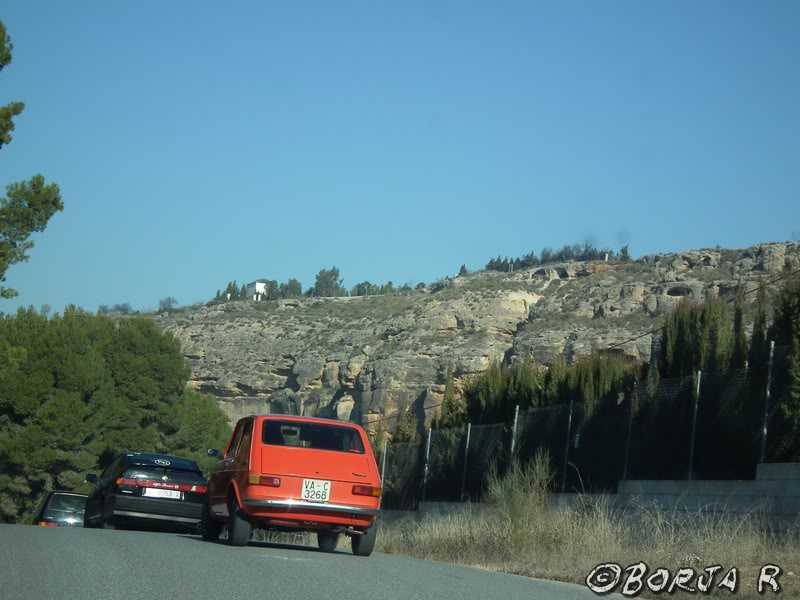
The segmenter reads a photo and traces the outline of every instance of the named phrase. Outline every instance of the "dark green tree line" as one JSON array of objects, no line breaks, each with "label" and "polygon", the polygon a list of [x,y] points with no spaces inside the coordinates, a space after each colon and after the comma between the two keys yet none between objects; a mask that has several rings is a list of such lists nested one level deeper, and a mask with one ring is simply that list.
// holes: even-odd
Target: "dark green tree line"
[{"label": "dark green tree line", "polygon": [[86,472],[104,468],[112,455],[120,450],[166,452],[192,457],[207,466],[206,448],[222,446],[229,432],[228,422],[213,398],[187,390],[189,372],[177,341],[171,335],[163,333],[153,321],[142,318],[114,320],[70,307],[62,314],[47,318],[32,309],[19,309],[16,315],[0,318],[0,465],[0,521],[13,522],[29,516],[45,493],[52,489],[80,489]]},{"label": "dark green tree line", "polygon": [[485,266],[485,270],[502,271],[506,272],[514,270],[527,269],[542,265],[561,262],[604,260],[608,255],[608,260],[629,261],[631,257],[627,245],[622,248],[620,252],[616,254],[611,248],[597,248],[588,241],[583,244],[564,245],[559,251],[548,247],[542,249],[538,254],[534,252],[515,258],[504,257],[499,256],[490,260]]}]

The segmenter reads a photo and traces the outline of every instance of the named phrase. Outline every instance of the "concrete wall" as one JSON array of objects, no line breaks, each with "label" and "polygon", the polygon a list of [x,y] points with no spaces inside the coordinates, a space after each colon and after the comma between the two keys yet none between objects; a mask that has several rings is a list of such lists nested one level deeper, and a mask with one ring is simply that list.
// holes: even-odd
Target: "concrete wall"
[{"label": "concrete wall", "polygon": [[[603,500],[612,508],[636,514],[643,505],[657,505],[667,510],[695,512],[701,509],[739,514],[754,512],[762,512],[778,522],[788,524],[800,524],[800,463],[775,463],[758,465],[756,480],[721,481],[703,480],[692,481],[672,480],[636,480],[620,481],[617,494],[606,495],[588,494],[583,497],[595,501]],[[425,502],[420,505],[420,517],[439,517],[466,514],[477,514],[485,507],[479,504],[439,502]],[[547,499],[551,506],[568,506],[576,503],[581,496],[574,494],[554,494]]]},{"label": "concrete wall", "polygon": [[800,463],[774,463],[758,465],[756,480],[720,481],[701,480],[697,481],[670,481],[632,480],[619,482],[617,495],[627,504],[642,504],[655,503],[672,509],[696,511],[701,508],[739,513],[763,511],[770,515],[788,519],[800,516]]}]

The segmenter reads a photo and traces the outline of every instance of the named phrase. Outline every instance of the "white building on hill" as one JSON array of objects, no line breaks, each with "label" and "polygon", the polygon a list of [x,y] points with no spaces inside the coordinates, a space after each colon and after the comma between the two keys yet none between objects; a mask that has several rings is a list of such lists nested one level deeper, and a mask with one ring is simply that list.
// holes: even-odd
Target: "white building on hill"
[{"label": "white building on hill", "polygon": [[259,279],[254,282],[246,284],[246,296],[251,299],[255,301],[260,301],[266,292],[266,285],[268,280],[264,279]]}]

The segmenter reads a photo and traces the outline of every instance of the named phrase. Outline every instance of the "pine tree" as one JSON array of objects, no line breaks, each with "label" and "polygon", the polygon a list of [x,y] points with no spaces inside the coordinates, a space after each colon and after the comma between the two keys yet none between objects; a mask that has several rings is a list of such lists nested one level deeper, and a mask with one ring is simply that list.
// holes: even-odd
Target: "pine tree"
[{"label": "pine tree", "polygon": [[[5,197],[0,196],[0,298],[12,298],[17,296],[17,291],[3,286],[7,271],[12,265],[27,261],[29,257],[26,252],[34,246],[34,242],[29,239],[32,234],[44,231],[48,223],[55,213],[63,211],[63,205],[58,185],[52,183],[46,184],[43,176],[37,174],[28,181],[12,183],[7,186]],[[11,142],[14,125],[13,119],[26,108],[22,102],[12,102],[0,107],[0,148]],[[2,21],[0,21],[0,71],[11,63],[13,46]]]},{"label": "pine tree", "polygon": [[323,269],[318,272],[313,290],[313,296],[320,297],[338,297],[346,295],[346,291],[343,287],[343,281],[340,277],[340,273],[338,268],[334,266],[330,269]]}]

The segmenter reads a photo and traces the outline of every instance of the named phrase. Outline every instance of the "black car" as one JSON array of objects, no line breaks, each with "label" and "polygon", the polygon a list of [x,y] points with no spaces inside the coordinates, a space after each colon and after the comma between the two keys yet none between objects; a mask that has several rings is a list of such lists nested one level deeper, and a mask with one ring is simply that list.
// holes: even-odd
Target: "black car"
[{"label": "black car", "polygon": [[56,490],[49,493],[44,499],[34,520],[34,524],[44,527],[67,526],[84,526],[84,514],[87,495],[60,490]]},{"label": "black car", "polygon": [[99,478],[90,472],[85,479],[97,486],[87,501],[84,527],[113,529],[121,523],[137,522],[141,524],[156,525],[197,529],[201,519],[201,510],[207,494],[206,481],[196,462],[189,459],[167,455],[139,453],[125,453],[117,456]]}]

